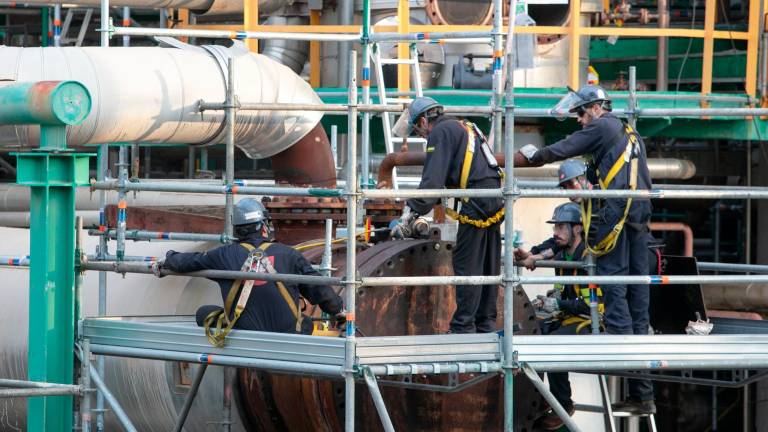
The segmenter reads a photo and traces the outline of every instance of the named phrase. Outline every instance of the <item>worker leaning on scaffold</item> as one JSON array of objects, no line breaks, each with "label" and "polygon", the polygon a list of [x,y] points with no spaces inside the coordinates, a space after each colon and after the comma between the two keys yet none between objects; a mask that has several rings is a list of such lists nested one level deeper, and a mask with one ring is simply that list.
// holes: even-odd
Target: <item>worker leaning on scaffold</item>
[{"label": "worker leaning on scaffold", "polygon": [[[414,100],[400,118],[394,128],[394,134],[405,137],[413,131],[427,140],[427,153],[419,189],[459,188],[464,189],[500,189],[502,173],[482,133],[473,123],[443,115],[443,106],[430,97],[419,97]],[[503,219],[503,201],[499,198],[457,198],[455,208],[446,207],[446,213],[459,222],[456,244],[452,256],[454,274],[459,276],[498,275],[500,271],[501,239],[500,224]],[[486,333],[496,331],[498,285],[477,286],[456,285],[456,309],[449,326],[449,333]],[[428,198],[408,199],[399,223],[393,229],[393,237],[411,237],[412,224],[418,216],[428,214],[440,200]]]},{"label": "worker leaning on scaffold", "polygon": [[[519,150],[532,167],[577,156],[583,156],[589,163],[588,180],[604,190],[624,190],[651,189],[651,183],[644,143],[636,131],[611,113],[611,103],[604,89],[595,85],[586,85],[576,92],[570,91],[552,111],[563,120],[568,113],[575,113],[583,129],[541,150],[529,144]],[[648,275],[648,225],[651,213],[651,202],[647,199],[608,198],[608,199],[582,199],[581,208],[587,240],[585,246],[589,252],[595,255],[597,274],[603,276]],[[613,334],[648,334],[649,289],[647,285],[603,284],[602,288],[605,298],[605,324],[607,332]],[[617,409],[639,413],[655,412],[652,383],[646,380],[629,380],[629,399],[619,405]]]},{"label": "worker leaning on scaffold", "polygon": [[[282,282],[221,279],[214,279],[220,286],[224,306],[206,305],[199,308],[196,314],[197,325],[204,326],[209,340],[214,346],[223,346],[226,335],[234,328],[260,331],[310,334],[312,330],[311,320],[301,314],[300,295],[311,303],[319,305],[323,311],[343,320],[343,300],[327,285],[307,285]],[[238,201],[233,212],[233,225],[238,242],[227,245],[205,252],[183,253],[170,250],[159,267],[182,273],[204,270],[223,270],[320,276],[301,253],[290,247],[273,241],[271,220],[268,212],[261,202],[249,198]]]},{"label": "worker leaning on scaffold", "polygon": [[[546,296],[540,295],[531,302],[536,312],[542,334],[573,335],[591,333],[589,285],[555,284],[554,288],[548,292]],[[527,251],[520,248],[515,248],[515,260],[524,260],[524,265],[531,270],[535,268],[535,260],[552,259],[563,261],[582,261],[586,253],[583,237],[583,228],[580,208],[578,204],[570,202],[558,206],[554,211],[552,219],[546,222],[553,225],[553,237]],[[555,398],[571,416],[575,412],[571,388],[567,372],[549,372],[548,376],[550,389]],[[545,430],[557,430],[563,425],[563,420],[552,411],[548,411],[539,423]],[[580,275],[587,275],[585,269],[569,269],[559,268],[556,273],[561,276]],[[598,312],[603,314],[602,293],[598,288]]]}]

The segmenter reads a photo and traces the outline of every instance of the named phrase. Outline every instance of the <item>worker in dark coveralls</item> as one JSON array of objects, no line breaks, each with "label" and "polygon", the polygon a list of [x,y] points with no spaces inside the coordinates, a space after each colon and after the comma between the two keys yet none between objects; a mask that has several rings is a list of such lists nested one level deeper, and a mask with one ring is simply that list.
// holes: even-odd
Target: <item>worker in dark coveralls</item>
[{"label": "worker in dark coveralls", "polygon": [[[582,128],[564,139],[541,149],[527,144],[518,152],[526,158],[531,167],[579,156],[584,156],[589,162],[588,180],[603,190],[647,190],[651,188],[651,180],[647,164],[645,145],[636,131],[611,113],[611,103],[605,90],[596,85],[586,85],[577,92],[570,91],[553,110],[556,114],[575,113]],[[651,214],[651,202],[647,199],[606,198],[600,199],[582,200],[583,221],[587,238],[586,247],[596,258],[597,274],[601,276],[648,275],[648,225]],[[649,289],[647,285],[606,284],[601,286],[605,299],[605,325],[608,334],[648,334],[649,318]],[[656,412],[652,383],[646,380],[629,380],[629,397],[626,401],[618,403],[614,409],[639,414],[647,414]]]},{"label": "worker in dark coveralls", "polygon": [[[415,98],[401,119],[407,121],[408,129],[427,139],[426,158],[419,189],[459,188],[464,189],[492,189],[500,187],[501,177],[499,168],[489,149],[483,134],[471,123],[443,115],[443,105],[428,97]],[[501,243],[500,224],[503,219],[503,200],[498,198],[455,199],[461,210],[446,208],[447,214],[460,222],[452,258],[454,274],[460,276],[499,275]],[[484,333],[496,331],[498,285],[477,286],[456,285],[456,309],[449,326],[449,333]],[[393,230],[393,235],[407,237],[403,232],[416,217],[430,212],[439,199],[423,198],[413,198],[408,200],[399,224]]]},{"label": "worker in dark coveralls", "polygon": [[[276,273],[300,275],[320,275],[302,255],[291,247],[272,241],[272,231],[269,214],[262,204],[254,199],[243,199],[236,204],[233,214],[234,233],[239,241],[206,252],[198,253],[180,253],[172,250],[168,252],[162,267],[180,273],[202,270],[222,270],[241,271],[245,262],[253,250],[263,250],[264,258],[268,259]],[[299,295],[309,302],[320,306],[323,311],[332,315],[342,314],[343,304],[342,300],[329,286],[319,285],[306,285],[284,282],[282,289],[275,282],[256,280],[244,309],[235,324],[233,328],[261,331],[289,333],[311,333],[311,322],[301,322],[302,329],[297,328],[296,306],[299,302]],[[207,316],[222,310],[221,306],[206,305],[197,310],[196,318],[198,325],[202,326]],[[214,279],[220,286],[222,298],[225,303],[234,281],[230,279]],[[286,290],[293,303],[289,305],[286,296],[282,294],[281,289]],[[238,289],[243,290],[240,283]]]},{"label": "worker in dark coveralls", "polygon": [[[547,292],[546,296],[540,295],[531,302],[536,312],[542,334],[547,335],[591,334],[590,303],[589,285],[567,284],[555,284],[554,288]],[[584,259],[585,251],[580,206],[572,201],[557,207],[548,223],[553,224],[553,237],[527,251],[521,248],[515,248],[515,259],[523,262],[527,268],[534,269],[536,260],[553,259],[559,261],[580,261]],[[575,411],[571,388],[567,372],[548,372],[549,386],[553,395],[566,411],[572,416]],[[541,427],[547,430],[556,430],[563,426],[563,420],[552,411],[548,411],[540,421]],[[560,268],[555,271],[560,276],[584,276],[588,274],[585,269],[568,269]],[[602,291],[597,288],[598,314],[603,312]]]}]

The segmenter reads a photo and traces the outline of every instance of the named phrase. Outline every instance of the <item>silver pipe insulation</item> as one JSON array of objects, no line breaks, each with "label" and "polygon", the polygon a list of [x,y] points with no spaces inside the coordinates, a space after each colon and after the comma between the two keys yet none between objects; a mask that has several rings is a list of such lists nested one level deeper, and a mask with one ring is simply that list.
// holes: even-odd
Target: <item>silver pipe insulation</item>
[{"label": "silver pipe insulation", "polygon": [[[109,5],[117,7],[127,7],[145,9],[189,9],[193,12],[199,15],[212,16],[243,14],[243,2],[236,0],[111,0]],[[260,15],[268,15],[290,3],[285,0],[259,0],[259,11]],[[29,5],[55,5],[72,4],[73,2],[62,0],[24,0],[23,3]],[[81,6],[96,7],[100,5],[100,0],[76,0],[75,4]]]},{"label": "silver pipe insulation", "polygon": [[[272,103],[322,104],[320,99],[306,82],[286,67],[265,56],[250,53],[242,42],[236,41],[232,47],[210,46],[197,47],[172,40],[165,40],[172,48],[147,47],[113,48],[107,49],[96,47],[32,48],[0,47],[0,86],[14,81],[77,80],[88,88],[92,99],[91,114],[82,125],[68,128],[67,141],[70,146],[109,142],[129,142],[195,144],[223,143],[225,136],[225,113],[219,112],[199,113],[198,100],[225,101],[228,58],[234,59],[236,74],[235,94],[241,99]],[[307,134],[319,121],[323,114],[315,112],[260,111],[239,113],[237,120],[234,143],[251,158],[266,158],[285,150]],[[37,146],[40,128],[28,126],[2,126],[0,130],[0,147],[11,149]]]},{"label": "silver pipe insulation", "polygon": [[755,282],[738,285],[723,285],[715,284],[702,286],[703,296],[707,307],[714,309],[748,311],[764,311],[768,310],[768,283],[764,282]]},{"label": "silver pipe insulation", "polygon": [[[173,192],[151,191],[141,191],[134,194],[128,194],[124,199],[129,207],[157,207],[180,206],[204,206],[221,201],[221,193],[191,193],[182,195]],[[28,187],[11,184],[0,184],[0,225],[2,225],[4,215],[10,213],[23,213],[28,215],[30,206],[30,192]],[[83,212],[86,216],[90,216],[90,211],[98,211],[100,207],[98,195],[85,188],[77,188],[76,193],[76,210]],[[115,189],[99,188],[98,189],[107,191],[107,202],[118,203],[117,187],[120,183],[116,180],[109,185],[116,185]],[[153,179],[153,183],[164,184]],[[134,182],[127,182],[126,186],[130,186]],[[89,226],[86,219],[84,225]]]},{"label": "silver pipe insulation", "polygon": [[[648,158],[648,168],[653,179],[679,179],[686,180],[695,176],[696,172],[696,167],[694,163],[690,161],[682,159],[662,158]],[[517,168],[516,172],[519,177],[531,178],[550,177],[556,179],[561,162],[548,164],[537,168]]]},{"label": "silver pipe insulation", "polygon": [[[278,39],[268,39],[263,41],[263,46],[262,55],[266,56],[290,68],[295,74],[301,74],[309,55],[309,42],[305,41]],[[294,17],[272,16],[266,20],[265,25],[303,25],[308,24],[308,19],[304,17]]]}]

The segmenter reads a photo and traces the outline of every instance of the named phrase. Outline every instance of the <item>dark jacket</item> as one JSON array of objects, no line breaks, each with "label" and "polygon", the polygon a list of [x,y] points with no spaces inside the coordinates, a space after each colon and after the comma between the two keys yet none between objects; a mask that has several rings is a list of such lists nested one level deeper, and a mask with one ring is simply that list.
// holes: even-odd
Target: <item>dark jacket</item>
[{"label": "dark jacket", "polygon": [[[419,189],[459,188],[461,173],[468,141],[468,134],[463,125],[455,118],[443,116],[438,118],[428,137],[427,146],[427,153]],[[497,170],[489,166],[478,146],[477,142],[475,151],[469,175],[467,187],[471,189],[488,188],[500,188],[500,176]],[[486,219],[496,213],[503,205],[503,200],[496,198],[472,198],[469,203],[463,203],[461,207],[461,213],[475,219]],[[427,214],[440,199],[424,198],[413,198],[406,201],[407,205],[419,214]]]},{"label": "dark jacket", "polygon": [[[253,289],[245,308],[235,327],[243,329],[274,332],[295,333],[296,319],[273,281],[255,281]],[[238,242],[201,253],[182,253],[171,251],[167,253],[164,268],[180,273],[211,269],[240,271],[250,252]],[[330,314],[337,314],[343,310],[343,300],[328,286],[285,283],[286,287],[292,295],[297,305],[299,301],[299,293],[310,303],[319,305],[322,310]],[[266,256],[274,257],[273,267],[279,273],[302,275],[320,275],[299,252],[288,246],[274,242],[266,251]],[[225,301],[233,281],[229,279],[212,279],[220,285],[222,300]],[[257,248],[267,239],[255,233],[243,241]]]},{"label": "dark jacket", "polygon": [[[586,286],[562,285],[556,283],[555,288],[561,290],[561,298],[558,302],[558,306],[564,313],[564,318],[577,315],[590,315],[588,295],[582,296],[581,288],[587,288]],[[531,253],[536,253],[548,249],[552,249],[556,253],[552,260],[565,261],[582,261],[585,247],[583,240],[577,247],[573,255],[569,259],[565,250],[558,247],[555,242],[553,237],[540,244],[531,248]],[[560,268],[555,270],[558,276],[584,276],[588,273],[583,269],[564,269]],[[599,296],[598,300],[601,304],[604,300]]]},{"label": "dark jacket", "polygon": [[[625,150],[629,138],[624,131],[624,123],[610,112],[591,122],[584,128],[559,141],[536,152],[532,159],[532,163],[543,164],[584,155],[589,162],[589,180],[594,184],[598,184],[598,170],[601,179],[605,178],[613,165]],[[642,140],[638,134],[640,145],[640,153],[638,157],[638,170],[637,189],[651,189],[652,185],[647,163],[646,150]],[[629,222],[643,224],[649,221],[651,209],[649,200],[634,199],[629,216]],[[608,189],[629,189],[629,164],[625,164],[608,187]],[[614,214],[622,214],[627,199],[605,199],[606,204],[612,208]]]}]

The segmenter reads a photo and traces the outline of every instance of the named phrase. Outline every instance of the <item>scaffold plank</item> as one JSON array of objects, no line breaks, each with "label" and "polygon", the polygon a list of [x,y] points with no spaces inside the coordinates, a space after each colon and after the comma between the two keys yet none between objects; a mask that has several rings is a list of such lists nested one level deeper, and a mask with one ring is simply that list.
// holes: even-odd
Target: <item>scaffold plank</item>
[{"label": "scaffold plank", "polygon": [[344,339],[338,338],[238,330],[234,330],[227,336],[227,345],[223,348],[216,348],[210,345],[202,329],[195,324],[194,317],[133,317],[111,318],[91,318],[83,320],[83,335],[90,340],[92,345],[169,351],[174,352],[201,353],[219,356],[225,356],[340,366],[344,364]]}]

